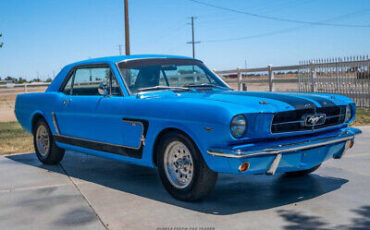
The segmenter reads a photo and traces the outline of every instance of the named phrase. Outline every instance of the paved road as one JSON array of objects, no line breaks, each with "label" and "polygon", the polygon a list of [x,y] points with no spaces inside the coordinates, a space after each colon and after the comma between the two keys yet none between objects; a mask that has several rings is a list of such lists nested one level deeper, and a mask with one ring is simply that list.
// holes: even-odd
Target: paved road
[{"label": "paved road", "polygon": [[60,166],[46,166],[39,163],[34,154],[24,154],[0,157],[0,229],[157,229],[161,227],[212,227],[218,229],[370,229],[370,127],[363,127],[364,134],[358,137],[356,145],[342,160],[329,160],[315,174],[302,178],[288,178],[281,175],[271,176],[244,176],[220,175],[215,191],[203,202],[195,203],[179,202],[170,197],[161,185],[159,178],[155,170],[116,162],[76,153],[68,152]]}]

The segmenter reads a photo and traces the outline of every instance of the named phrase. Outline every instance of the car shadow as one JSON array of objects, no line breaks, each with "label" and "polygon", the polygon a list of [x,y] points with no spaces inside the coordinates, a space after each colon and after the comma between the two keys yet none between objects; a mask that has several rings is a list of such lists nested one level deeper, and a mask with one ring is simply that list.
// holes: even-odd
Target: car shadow
[{"label": "car shadow", "polygon": [[283,175],[269,176],[262,175],[254,176],[245,176],[224,174],[220,174],[214,191],[205,199],[199,202],[184,202],[176,200],[169,195],[162,186],[158,175],[156,169],[148,168],[100,158],[79,153],[71,152],[67,152],[63,160],[60,165],[51,166],[41,164],[38,160],[35,154],[23,154],[6,156],[7,158],[17,162],[41,168],[61,174],[61,168],[70,176],[78,179],[147,198],[192,210],[200,212],[218,215],[225,215],[249,211],[263,210],[277,207],[314,198],[338,189],[344,184],[349,180],[333,177],[325,177],[315,174],[304,177],[296,178],[287,177]]},{"label": "car shadow", "polygon": [[286,224],[282,229],[291,230],[299,229],[310,230],[326,230],[330,229],[349,230],[366,230],[370,229],[370,206],[364,205],[352,210],[351,211],[357,216],[351,218],[350,222],[346,224],[333,226],[328,222],[321,216],[317,215],[308,215],[303,213],[299,211],[280,209],[282,210],[277,210],[278,215],[283,218]]}]

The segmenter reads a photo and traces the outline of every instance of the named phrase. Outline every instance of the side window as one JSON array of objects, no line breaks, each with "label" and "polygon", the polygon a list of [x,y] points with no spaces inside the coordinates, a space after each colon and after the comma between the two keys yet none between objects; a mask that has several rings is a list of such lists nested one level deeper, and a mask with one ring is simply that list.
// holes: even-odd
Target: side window
[{"label": "side window", "polygon": [[75,95],[99,95],[98,90],[99,85],[103,83],[109,86],[109,82],[111,74],[110,70],[107,66],[107,68],[80,68],[75,71],[72,94]]},{"label": "side window", "polygon": [[119,85],[115,77],[111,72],[110,67],[95,67],[91,68],[87,67],[85,68],[77,68],[74,73],[70,78],[62,91],[64,94],[81,95],[100,95],[98,89],[101,84],[105,84],[109,89],[110,94],[113,96],[123,96]]}]

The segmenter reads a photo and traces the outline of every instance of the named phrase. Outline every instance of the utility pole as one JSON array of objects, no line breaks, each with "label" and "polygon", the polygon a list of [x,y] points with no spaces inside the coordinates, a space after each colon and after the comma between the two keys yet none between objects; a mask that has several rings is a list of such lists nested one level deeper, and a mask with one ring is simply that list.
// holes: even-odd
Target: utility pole
[{"label": "utility pole", "polygon": [[130,55],[130,44],[129,27],[129,23],[128,6],[128,0],[124,0],[124,4],[125,20],[125,47],[126,55]]},{"label": "utility pole", "polygon": [[192,44],[192,50],[193,58],[195,58],[195,44],[197,44],[201,42],[199,41],[195,41],[194,36],[194,19],[196,19],[196,17],[192,17],[194,16],[190,17],[191,21],[192,33],[192,40],[191,42],[187,42],[187,44]]},{"label": "utility pole", "polygon": [[118,46],[119,52],[120,57],[122,54],[122,45],[120,43]]},{"label": "utility pole", "polygon": [[[0,42],[0,48],[4,47],[3,46],[3,42]],[[2,33],[0,33],[0,39],[2,37]]]}]

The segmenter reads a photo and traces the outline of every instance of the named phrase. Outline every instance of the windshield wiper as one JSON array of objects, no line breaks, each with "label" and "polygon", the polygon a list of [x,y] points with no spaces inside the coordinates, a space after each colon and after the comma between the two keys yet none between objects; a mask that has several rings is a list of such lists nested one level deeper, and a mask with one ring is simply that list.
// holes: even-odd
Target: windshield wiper
[{"label": "windshield wiper", "polygon": [[175,90],[190,91],[188,88],[182,87],[178,87],[162,86],[155,86],[151,87],[141,88],[136,91],[141,92],[148,91],[163,90]]},{"label": "windshield wiper", "polygon": [[228,88],[226,87],[217,85],[208,83],[204,83],[200,84],[191,83],[189,84],[184,85],[184,87],[192,88],[192,87],[196,88],[197,87],[211,87],[224,88]]}]

